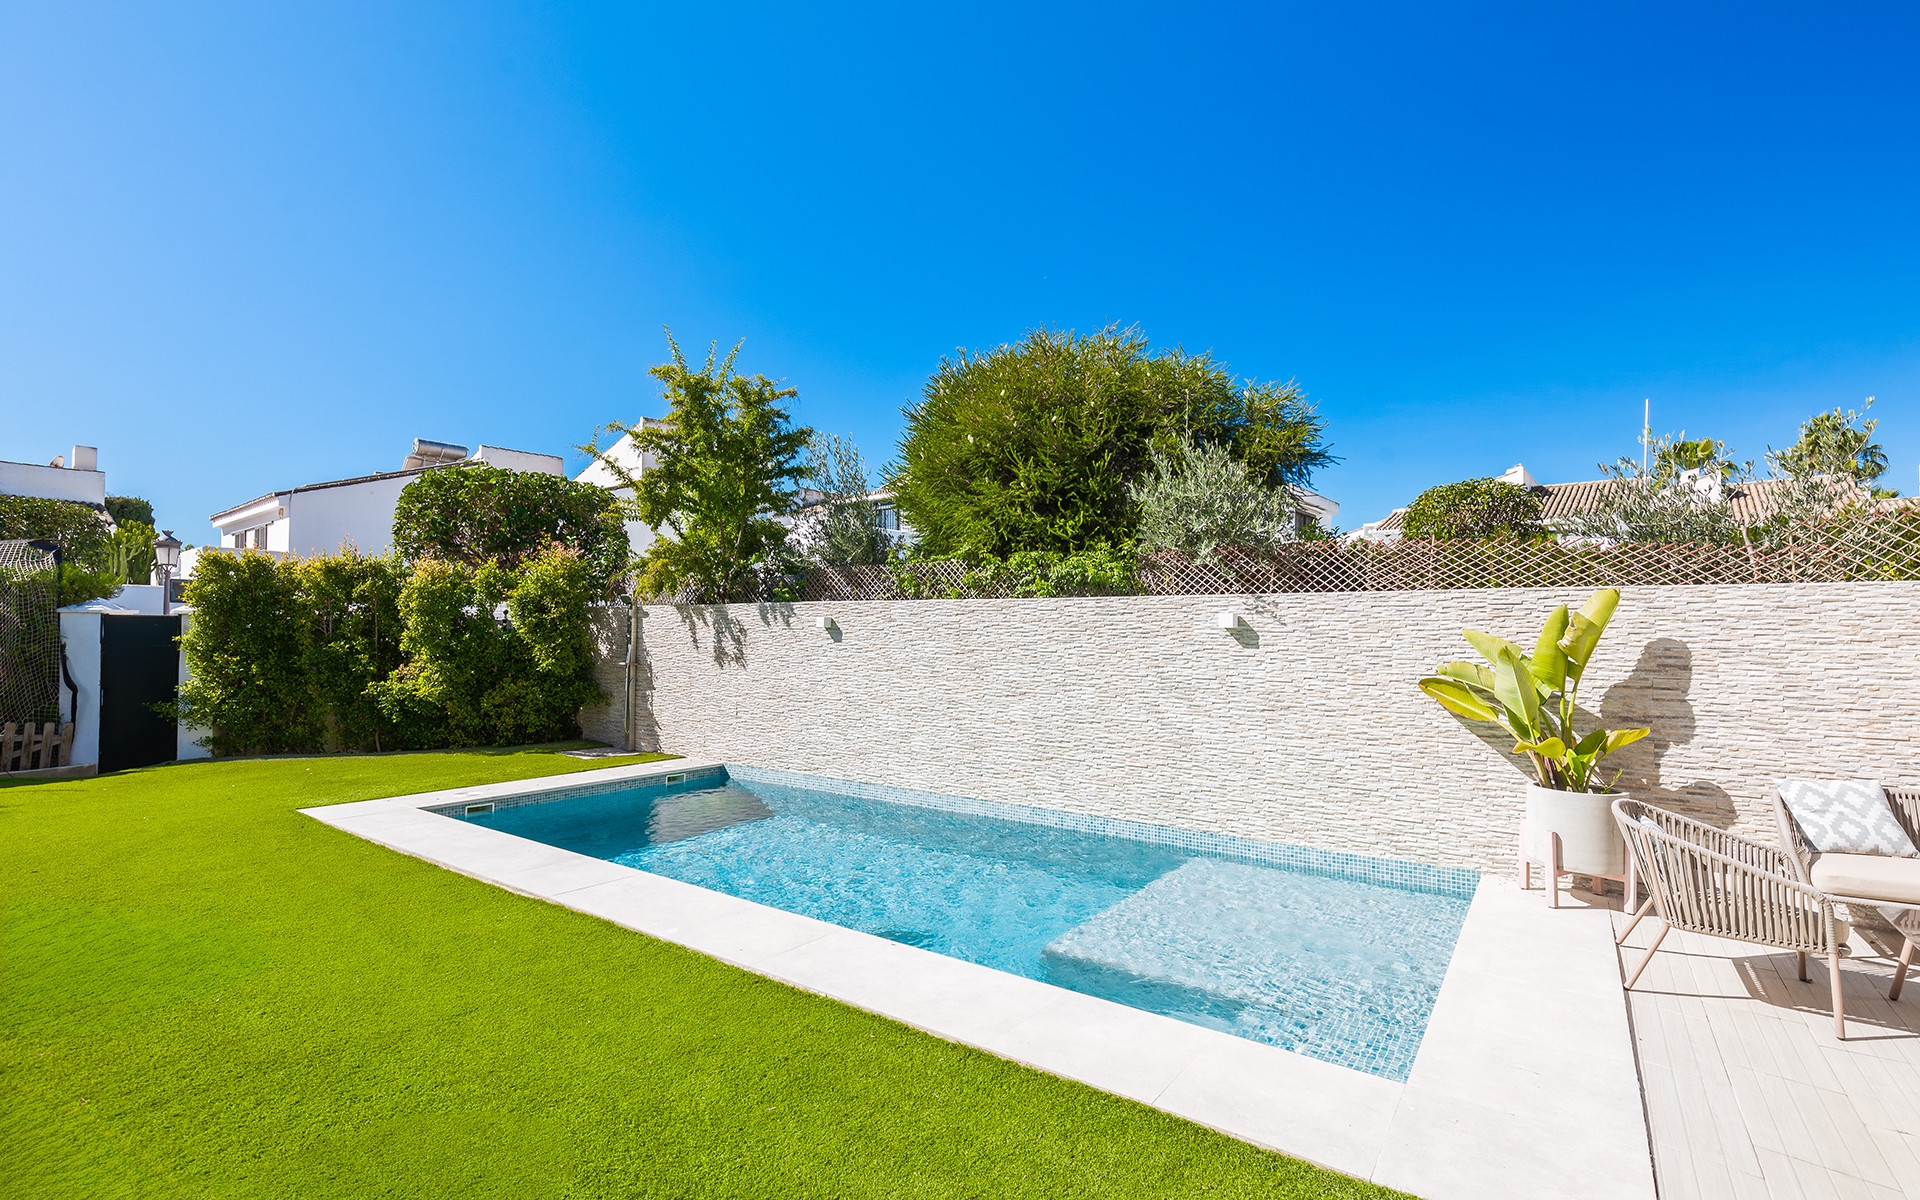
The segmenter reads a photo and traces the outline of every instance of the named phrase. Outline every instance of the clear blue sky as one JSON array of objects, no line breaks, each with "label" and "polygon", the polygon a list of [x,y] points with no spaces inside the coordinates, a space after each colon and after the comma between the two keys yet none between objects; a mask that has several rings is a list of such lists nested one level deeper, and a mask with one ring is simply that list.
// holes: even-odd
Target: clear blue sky
[{"label": "clear blue sky", "polygon": [[943,353],[1016,339],[1028,326],[1130,324],[1259,378],[1295,378],[1322,405],[1341,464],[1316,480],[1357,525],[1430,485],[1525,463],[1543,480],[1591,477],[1595,460],[1632,452],[1645,396],[1657,429],[1721,436],[1743,459],[1785,442],[1809,412],[1875,395],[1894,486],[1911,495],[1920,455],[1920,93],[1912,86],[1920,25],[1911,6],[1513,6],[884,5],[868,9],[706,4],[88,4],[0,4],[0,458],[43,462],[74,442],[98,444],[112,491],[145,495],[188,541],[205,541],[207,513],[276,488],[396,467],[413,436],[564,453],[602,422],[661,410],[645,366],[664,357],[663,324],[691,345],[746,338],[743,365],[797,385],[801,421],[856,437],[876,465],[892,456],[900,412]]}]

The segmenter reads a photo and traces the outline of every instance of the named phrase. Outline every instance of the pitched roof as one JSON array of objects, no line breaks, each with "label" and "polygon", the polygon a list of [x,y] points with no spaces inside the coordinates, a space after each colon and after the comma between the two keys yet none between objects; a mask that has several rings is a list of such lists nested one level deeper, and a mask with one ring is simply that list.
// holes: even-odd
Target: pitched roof
[{"label": "pitched roof", "polygon": [[[1546,522],[1584,515],[1596,511],[1607,494],[1622,484],[1618,480],[1603,479],[1538,485],[1530,489],[1542,498],[1541,519]],[[1779,479],[1747,481],[1727,488],[1726,495],[1733,518],[1743,525],[1757,525],[1769,519],[1778,507],[1781,492],[1791,481]],[[1368,529],[1377,534],[1399,534],[1407,508],[1402,507]],[[1870,493],[1849,479],[1845,485],[1849,501],[1865,503],[1870,499]]]}]

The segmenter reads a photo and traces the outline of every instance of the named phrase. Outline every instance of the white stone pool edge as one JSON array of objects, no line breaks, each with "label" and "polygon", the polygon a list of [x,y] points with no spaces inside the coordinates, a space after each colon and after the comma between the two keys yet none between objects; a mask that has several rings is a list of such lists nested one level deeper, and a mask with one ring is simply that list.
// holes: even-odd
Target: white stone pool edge
[{"label": "white stone pool edge", "polygon": [[588,913],[785,983],[1142,1103],[1252,1143],[1432,1200],[1514,1197],[1650,1198],[1655,1195],[1644,1107],[1607,908],[1548,907],[1541,892],[1521,892],[1510,878],[1482,877],[1407,1083],[1397,1083],[1279,1049],[421,810],[631,779],[634,783],[724,764],[684,759],[301,810],[327,825],[492,884]]}]

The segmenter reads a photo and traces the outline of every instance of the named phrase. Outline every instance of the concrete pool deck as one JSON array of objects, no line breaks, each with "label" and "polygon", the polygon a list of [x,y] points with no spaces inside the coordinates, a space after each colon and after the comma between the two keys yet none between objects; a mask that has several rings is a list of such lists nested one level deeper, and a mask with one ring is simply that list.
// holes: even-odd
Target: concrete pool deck
[{"label": "concrete pool deck", "polygon": [[1433,1200],[1555,1196],[1649,1200],[1655,1193],[1647,1125],[1608,906],[1595,901],[1550,910],[1541,891],[1521,892],[1510,878],[1481,878],[1407,1083],[1398,1083],[1287,1051],[421,810],[570,791],[605,782],[642,783],[725,764],[676,760],[567,775],[307,809],[302,812],[343,831],[507,889],[574,909],[952,1040],[1155,1107],[1245,1141]]}]

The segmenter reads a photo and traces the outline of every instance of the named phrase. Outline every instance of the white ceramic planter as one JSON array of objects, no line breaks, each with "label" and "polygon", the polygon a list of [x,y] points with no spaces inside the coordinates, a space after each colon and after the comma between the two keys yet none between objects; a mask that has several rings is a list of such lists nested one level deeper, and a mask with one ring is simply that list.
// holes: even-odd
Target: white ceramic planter
[{"label": "white ceramic planter", "polygon": [[1616,793],[1580,793],[1561,791],[1530,784],[1526,786],[1526,819],[1523,848],[1528,859],[1547,866],[1551,864],[1550,834],[1557,833],[1561,839],[1561,870],[1575,874],[1617,877],[1625,871],[1624,852],[1620,832],[1610,810]]}]

